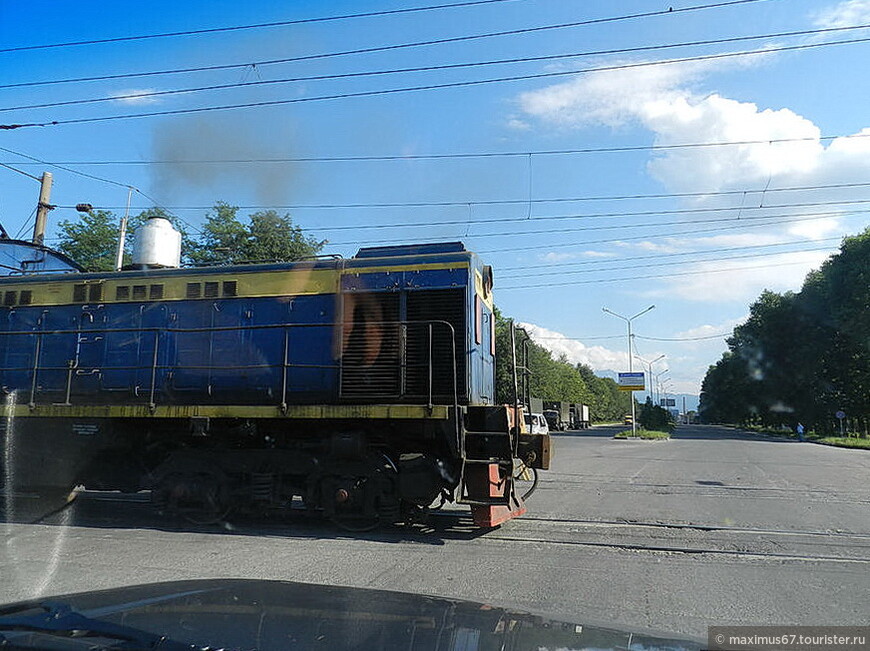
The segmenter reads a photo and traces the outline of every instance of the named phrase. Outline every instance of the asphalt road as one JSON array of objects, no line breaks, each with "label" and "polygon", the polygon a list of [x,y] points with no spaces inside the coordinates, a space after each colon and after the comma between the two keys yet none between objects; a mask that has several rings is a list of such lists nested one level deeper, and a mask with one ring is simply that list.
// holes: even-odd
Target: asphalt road
[{"label": "asphalt road", "polygon": [[330,525],[294,518],[269,522],[236,520],[211,527],[186,526],[158,519],[144,503],[108,499],[111,495],[84,494],[65,510],[32,523],[42,505],[34,500],[0,523],[0,603],[36,596],[173,579],[226,577],[292,580],[406,591],[492,602],[578,622],[612,625],[705,638],[707,626],[731,624],[867,624],[870,602],[870,453],[752,436],[719,427],[683,426],[669,442],[614,441],[615,427],[556,435],[554,466],[530,500],[528,515],[484,534],[472,528],[467,517],[450,514],[434,519],[431,527],[352,535],[336,532]]}]

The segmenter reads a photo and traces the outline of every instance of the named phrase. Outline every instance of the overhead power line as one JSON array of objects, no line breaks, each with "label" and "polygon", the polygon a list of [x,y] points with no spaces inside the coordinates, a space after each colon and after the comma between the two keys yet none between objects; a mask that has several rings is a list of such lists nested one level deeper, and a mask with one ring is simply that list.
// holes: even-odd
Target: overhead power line
[{"label": "overhead power line", "polygon": [[672,338],[650,337],[638,335],[633,335],[639,339],[652,341],[675,342],[700,341],[702,340],[717,339],[727,337],[733,335],[733,330],[727,332],[701,336],[691,337],[678,337]]},{"label": "overhead power line", "polygon": [[[62,170],[75,175],[119,187],[131,189],[151,202],[153,206],[163,209],[167,214],[172,214],[170,210],[148,194],[133,185],[83,172],[67,166],[54,163],[34,157],[28,154],[6,148],[0,147],[0,151],[15,155],[26,159],[32,162]],[[172,215],[195,232],[202,233],[202,231],[187,221],[176,215]],[[58,207],[75,208],[75,206],[60,206]]]},{"label": "overhead power line", "polygon": [[[217,163],[235,164],[246,163],[283,163],[399,161],[517,157],[619,153],[646,151],[661,151],[765,144],[769,145],[800,142],[827,142],[838,139],[870,138],[870,133],[847,134],[780,138],[664,144],[632,145],[625,146],[512,151],[487,151],[448,153],[342,156],[318,156],[247,159],[212,159],[131,160],[77,161],[59,161],[54,164],[79,165],[101,165],[182,164]],[[676,193],[592,197],[591,199],[635,198],[640,199],[667,197],[691,197],[721,194],[739,194],[761,192],[765,190]],[[808,188],[841,187],[840,183],[828,186],[798,186]],[[0,151],[16,154],[12,150],[0,148]],[[775,187],[766,192],[781,191]],[[457,201],[458,204],[467,204],[467,201]],[[853,184],[842,184],[843,188]]]},{"label": "overhead power line", "polygon": [[[633,262],[639,260],[656,260],[666,258],[670,259],[678,257],[707,255],[749,250],[768,249],[776,247],[803,245],[808,244],[807,240],[795,240],[786,242],[738,247],[719,248],[672,253],[662,253],[643,256],[633,256],[629,258],[613,258],[590,260],[572,263],[556,263],[542,267],[546,269],[558,269],[557,274],[569,274],[585,272],[585,270],[574,271],[566,268],[581,265],[602,265],[611,264],[621,268],[630,268],[623,266],[626,260]],[[524,278],[538,276],[550,275],[552,271],[533,272],[528,265],[521,268],[526,271],[521,274],[498,274],[501,280],[520,277]],[[735,257],[750,257],[756,255],[782,255],[795,251],[779,251],[766,254],[751,254],[747,256],[729,256],[716,259],[731,259]],[[822,242],[841,241],[841,237],[831,237],[814,240],[808,243],[815,244]],[[521,267],[499,267],[503,269],[516,269]]]},{"label": "overhead power line", "polygon": [[464,2],[397,9],[290,20],[259,23],[243,25],[154,33],[55,43],[8,47],[0,49],[0,53],[17,52],[125,42],[177,37],[195,36],[289,26],[395,15],[466,7],[507,2],[516,0],[469,0]]},{"label": "overhead power line", "polygon": [[870,42],[870,37],[845,40],[774,47],[752,50],[704,55],[646,62],[562,71],[554,71],[481,79],[383,89],[338,93],[304,97],[218,105],[104,116],[85,117],[26,123],[0,124],[0,130],[53,126],[179,115],[216,111],[271,107],[322,101],[381,96],[404,93],[474,87],[490,84],[569,76],[577,74],[617,70],[764,54],[787,51],[793,51]]},{"label": "overhead power line", "polygon": [[[738,206],[657,210],[629,211],[616,211],[528,217],[524,216],[469,220],[462,219],[407,223],[408,221],[377,224],[357,224],[346,226],[334,226],[315,227],[310,230],[342,231],[347,230],[410,228],[440,226],[470,226],[492,224],[517,223],[531,224],[543,222],[571,220],[635,217],[740,212],[748,214],[762,210],[773,210],[838,206],[861,205],[870,203],[870,199],[844,199],[819,201],[751,206]],[[252,204],[234,207],[244,210],[260,210],[264,209],[287,210],[317,208],[381,208],[385,205],[376,204],[324,205],[287,204],[283,205]],[[205,205],[193,205],[191,206],[171,206],[167,208],[176,211],[211,211],[215,206]],[[533,203],[544,203],[573,201],[573,198],[531,200]],[[526,205],[528,201],[516,200],[495,201],[498,204],[511,204]],[[390,204],[394,206],[412,207],[416,204]],[[122,209],[122,206],[105,206],[111,210]],[[473,205],[480,205],[473,202],[467,202]]]},{"label": "overhead power line", "polygon": [[[707,259],[695,261],[685,261],[676,263],[672,260],[657,262],[648,262],[636,265],[620,265],[616,267],[609,267],[566,271],[553,269],[543,272],[509,276],[502,276],[502,279],[511,278],[524,278],[541,277],[545,278],[569,276],[584,274],[606,273],[621,270],[646,269],[678,264],[695,264],[752,258],[761,258],[777,256],[786,256],[791,254],[826,251],[830,251],[832,247],[826,246],[783,251],[752,253],[737,255],[729,255],[718,257],[713,260]],[[841,238],[831,238],[837,240]]]},{"label": "overhead power line", "polygon": [[[346,73],[326,74],[219,84],[163,90],[141,91],[135,94],[136,98],[153,98],[210,91],[266,86],[291,83],[359,78],[375,76],[440,71],[522,63],[549,61],[572,58],[646,52],[688,47],[694,47],[775,38],[815,35],[826,33],[866,29],[870,23],[851,26],[772,33],[748,36],[731,37],[666,44],[524,57],[435,65],[362,71]],[[0,107],[0,111],[26,110],[119,101],[117,96],[102,96],[94,98],[84,98],[6,107]],[[90,77],[86,81],[123,78],[122,74],[102,77]],[[573,71],[579,74],[604,69],[597,67]],[[184,69],[186,73],[213,69],[212,67]],[[302,57],[269,61],[268,64],[298,60]],[[263,66],[263,62],[244,64],[252,67]],[[15,87],[15,84],[0,87],[1,88]],[[35,81],[27,84],[35,86]]]},{"label": "overhead power line", "polygon": [[[10,47],[0,49],[0,53],[124,42],[231,32],[298,25],[332,21],[374,17],[464,7],[510,1],[508,0],[473,0],[465,2],[351,14],[231,26],[146,34],[69,42]],[[564,24],[560,27],[588,25],[598,24],[667,15],[760,2],[765,0],[732,0],[723,2],[679,8],[670,8],[661,10],[587,20]],[[490,37],[494,35],[520,34],[556,28],[553,26],[512,30],[490,35],[457,37],[446,42]]]},{"label": "overhead power line", "polygon": [[[469,233],[454,236],[464,241],[475,242],[484,238],[501,237],[526,237],[530,235],[557,235],[592,231],[619,230],[623,231],[640,228],[693,226],[701,224],[750,222],[757,221],[765,221],[769,224],[784,223],[779,221],[769,221],[795,216],[790,213],[749,217],[743,219],[737,219],[730,217],[712,219],[665,221],[630,225],[620,224],[613,224],[597,226],[575,226],[559,229],[550,228],[538,230],[521,230],[504,232],[475,234]],[[328,240],[333,246],[356,245],[386,245],[407,243],[408,237],[387,239],[381,238],[364,240],[356,238],[351,241]],[[800,213],[801,217],[816,219],[828,217],[844,217],[867,214],[868,209],[842,212]],[[434,236],[414,237],[413,240],[420,243],[445,241],[444,233]],[[330,229],[307,229],[326,231]]]},{"label": "overhead power line", "polygon": [[0,167],[2,167],[18,173],[34,180],[40,181],[40,178],[10,165],[4,163],[0,163]]},{"label": "overhead power line", "polygon": [[[595,240],[587,240],[572,243],[560,242],[556,244],[530,245],[524,244],[520,247],[514,246],[508,248],[482,249],[476,251],[480,254],[511,253],[527,252],[537,250],[557,251],[575,247],[599,244],[644,240],[661,240],[688,235],[716,233],[785,224],[792,224],[797,222],[814,221],[824,217],[817,215],[806,217],[801,217],[770,221],[766,220],[750,220],[755,223],[748,223],[746,219],[729,226],[720,226],[709,228],[682,230],[678,232],[650,233]],[[656,225],[647,225],[648,228]]]},{"label": "overhead power line", "polygon": [[[499,291],[509,291],[521,289],[529,289],[546,287],[569,286],[596,283],[602,283],[623,282],[637,280],[649,280],[649,275],[626,277],[571,281],[560,283],[549,282],[540,284],[521,285],[501,287]],[[791,262],[728,268],[729,269],[714,269],[660,274],[656,274],[657,279],[669,277],[680,277],[704,274],[717,274],[741,271],[800,265],[805,265],[806,261]]]}]

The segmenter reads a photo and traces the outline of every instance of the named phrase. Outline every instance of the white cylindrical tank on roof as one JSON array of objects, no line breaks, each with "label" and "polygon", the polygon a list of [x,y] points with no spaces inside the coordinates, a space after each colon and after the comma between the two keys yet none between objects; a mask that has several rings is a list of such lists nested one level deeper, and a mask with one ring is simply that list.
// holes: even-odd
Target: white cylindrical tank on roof
[{"label": "white cylindrical tank on roof", "polygon": [[151,217],[136,233],[132,261],[133,266],[164,267],[179,267],[181,252],[181,233],[177,231],[167,219],[158,217]]}]

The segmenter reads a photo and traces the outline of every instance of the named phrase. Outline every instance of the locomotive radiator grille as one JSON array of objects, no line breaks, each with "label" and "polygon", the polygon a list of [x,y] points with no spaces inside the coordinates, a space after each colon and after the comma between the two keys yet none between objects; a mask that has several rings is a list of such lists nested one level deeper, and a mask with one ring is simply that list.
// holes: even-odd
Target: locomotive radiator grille
[{"label": "locomotive radiator grille", "polygon": [[[465,395],[465,295],[462,289],[412,291],[401,297],[397,292],[346,296],[342,370],[341,393],[343,398],[386,398],[425,403],[435,400],[453,402],[455,385],[458,398]],[[404,304],[405,320],[399,321],[402,300]],[[454,377],[454,338],[456,360]]]}]

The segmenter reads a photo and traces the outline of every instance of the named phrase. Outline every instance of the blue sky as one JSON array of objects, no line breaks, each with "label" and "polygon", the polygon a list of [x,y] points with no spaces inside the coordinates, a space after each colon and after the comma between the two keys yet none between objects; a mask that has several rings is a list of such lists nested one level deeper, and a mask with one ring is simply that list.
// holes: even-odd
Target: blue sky
[{"label": "blue sky", "polygon": [[[870,187],[817,187],[870,181],[870,137],[818,140],[822,136],[853,136],[870,127],[869,42],[779,52],[775,48],[870,37],[868,29],[659,50],[331,80],[313,80],[155,97],[141,94],[171,89],[575,53],[870,24],[870,1],[761,0],[732,6],[414,48],[205,72],[0,89],[0,109],[80,99],[107,99],[98,103],[0,111],[0,124],[40,122],[279,100],[615,66],[621,69],[444,89],[197,113],[0,131],[0,147],[138,188],[133,209],[147,208],[155,200],[196,227],[213,201],[288,211],[303,228],[331,242],[326,250],[350,256],[360,244],[460,238],[495,267],[497,301],[505,313],[532,327],[539,342],[603,372],[627,367],[624,323],[603,313],[601,307],[631,315],[654,303],[658,307],[636,321],[636,350],[648,360],[666,353],[674,390],[696,394],[705,370],[725,350],[722,338],[695,339],[730,331],[762,289],[798,289],[805,274],[837,248],[839,238],[867,227],[862,201],[870,198]],[[194,67],[250,63],[604,18],[658,10],[659,3],[509,0],[476,6],[213,34],[0,53],[0,85]],[[23,3],[0,0],[0,48],[290,20],[436,4],[384,2],[56,2],[39,14]],[[121,208],[127,190],[0,151],[0,162],[37,175],[46,169],[55,175],[50,222],[75,218],[74,203]],[[167,161],[482,153],[493,154],[755,140],[746,146],[381,161],[248,163],[171,163]],[[0,221],[12,235],[24,227],[35,206],[38,184],[0,166]],[[763,48],[766,54],[640,66],[634,64]],[[676,9],[707,3],[695,0],[669,3]],[[392,203],[447,203],[452,205],[371,206]]]}]

